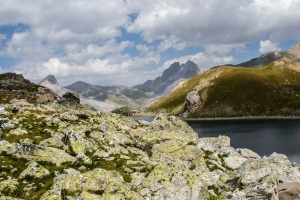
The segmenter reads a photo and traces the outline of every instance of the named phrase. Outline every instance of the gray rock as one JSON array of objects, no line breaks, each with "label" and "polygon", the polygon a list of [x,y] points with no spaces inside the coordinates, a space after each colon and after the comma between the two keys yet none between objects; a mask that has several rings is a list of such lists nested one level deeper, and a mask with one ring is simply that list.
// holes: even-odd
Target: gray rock
[{"label": "gray rock", "polygon": [[282,200],[293,200],[300,199],[299,195],[300,193],[300,182],[287,182],[285,183],[279,183],[278,187],[279,193],[279,199]]},{"label": "gray rock", "polygon": [[243,148],[237,148],[236,151],[242,156],[248,159],[260,159],[261,157],[256,153],[251,150]]},{"label": "gray rock", "polygon": [[184,113],[182,115],[183,117],[187,117],[188,114],[193,112],[200,106],[201,102],[200,97],[198,92],[199,91],[195,89],[193,90],[189,93],[187,94],[185,102]]},{"label": "gray rock", "polygon": [[49,175],[50,173],[49,171],[37,163],[35,162],[30,162],[27,168],[19,175],[19,179],[22,179],[28,176],[31,177],[38,178],[42,178]]}]

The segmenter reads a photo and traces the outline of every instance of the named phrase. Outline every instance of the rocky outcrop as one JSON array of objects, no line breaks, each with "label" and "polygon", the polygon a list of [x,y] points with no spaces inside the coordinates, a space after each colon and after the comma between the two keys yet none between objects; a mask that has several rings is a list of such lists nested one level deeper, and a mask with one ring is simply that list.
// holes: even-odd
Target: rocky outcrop
[{"label": "rocky outcrop", "polygon": [[294,55],[298,58],[300,58],[300,43],[299,43],[295,45],[290,48],[287,52]]},{"label": "rocky outcrop", "polygon": [[72,92],[69,92],[65,93],[62,97],[58,102],[58,103],[63,105],[66,106],[73,106],[77,107],[80,106],[78,107],[82,106],[80,104],[80,99],[78,95]]},{"label": "rocky outcrop", "polygon": [[196,90],[194,90],[187,94],[185,104],[184,111],[182,115],[183,117],[187,117],[188,113],[192,113],[193,112],[200,106],[201,102],[198,90],[194,89]]},{"label": "rocky outcrop", "polygon": [[27,105],[31,103],[36,103],[40,104],[52,102],[60,98],[59,97],[59,96],[49,89],[32,83],[28,80],[24,78],[21,74],[10,73],[6,73],[4,74],[0,74],[0,94],[1,96],[0,103],[14,103],[18,102],[18,104],[23,105]]},{"label": "rocky outcrop", "polygon": [[[183,121],[176,117],[162,114],[157,115],[151,123],[113,113],[96,112],[82,108],[69,108],[56,104],[43,104],[36,106],[30,105],[17,108],[15,113],[12,105],[8,104],[0,106],[0,125],[2,133],[0,144],[1,163],[0,198],[9,199],[17,198],[24,199],[176,199],[237,199],[297,199],[299,195],[300,173],[300,165],[291,162],[282,154],[274,153],[270,156],[262,158],[254,152],[248,149],[235,149],[230,146],[230,138],[226,136],[220,136],[216,138],[199,138],[196,132]],[[22,129],[27,132],[20,134],[10,134],[14,132],[20,133]]]}]

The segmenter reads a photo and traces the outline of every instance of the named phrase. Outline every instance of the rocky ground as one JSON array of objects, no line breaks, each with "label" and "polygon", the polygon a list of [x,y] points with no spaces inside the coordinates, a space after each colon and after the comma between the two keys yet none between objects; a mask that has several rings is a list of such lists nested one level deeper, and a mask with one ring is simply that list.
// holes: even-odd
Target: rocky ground
[{"label": "rocky ground", "polygon": [[289,161],[286,156],[275,153],[268,157],[261,157],[251,150],[245,149],[235,149],[230,146],[230,139],[224,135],[217,138],[198,138],[197,134],[184,122],[172,116],[157,115],[152,123],[112,113],[98,112],[79,107],[75,108],[67,107],[57,103],[21,105],[5,104],[0,105],[0,162],[0,199],[73,199],[80,200],[109,199],[197,199],[201,200],[208,199],[299,199],[300,181],[300,166]]}]

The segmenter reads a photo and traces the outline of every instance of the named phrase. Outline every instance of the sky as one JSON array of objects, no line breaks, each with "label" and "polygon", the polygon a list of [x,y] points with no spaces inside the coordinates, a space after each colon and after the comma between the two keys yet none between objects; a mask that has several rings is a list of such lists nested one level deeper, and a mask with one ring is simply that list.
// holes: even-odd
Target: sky
[{"label": "sky", "polygon": [[11,72],[21,73],[26,78],[33,82],[37,83],[50,74],[55,76],[60,85],[65,86],[79,80],[92,84],[105,86],[114,85],[121,85],[132,86],[157,77],[174,62],[184,63],[188,60],[195,62],[201,71],[207,70],[214,66],[226,64],[237,64],[259,56],[264,53],[287,50],[300,41],[300,0],[153,0],[43,0],[0,0],[0,73]]}]

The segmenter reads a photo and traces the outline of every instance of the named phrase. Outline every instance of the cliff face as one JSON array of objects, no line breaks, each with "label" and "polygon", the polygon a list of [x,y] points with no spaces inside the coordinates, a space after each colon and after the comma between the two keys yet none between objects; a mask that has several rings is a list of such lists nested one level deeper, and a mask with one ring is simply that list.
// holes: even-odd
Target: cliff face
[{"label": "cliff face", "polygon": [[164,110],[171,114],[180,115],[184,117],[227,117],[250,116],[300,116],[300,66],[284,60],[278,60],[266,66],[259,68],[253,68],[229,67],[225,66],[212,69],[189,80],[184,83],[165,98],[150,109],[152,111]]},{"label": "cliff face", "polygon": [[22,106],[10,104],[1,104],[0,109],[0,115],[1,139],[0,143],[1,167],[0,192],[3,199],[98,199],[176,199],[181,200],[204,199],[279,199],[296,198],[299,194],[300,176],[299,165],[290,163],[286,156],[275,153],[268,157],[262,158],[254,152],[248,149],[235,149],[230,146],[230,139],[224,135],[217,138],[198,138],[196,133],[184,122],[173,116],[157,115],[152,123],[116,114],[97,112],[81,108],[75,108],[59,106],[55,103],[38,105]]}]

